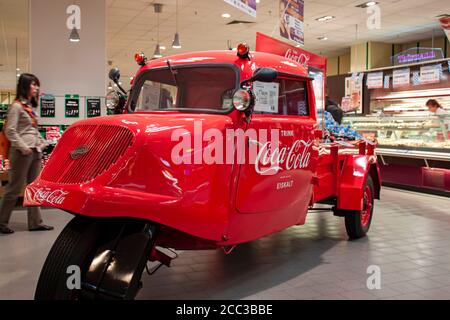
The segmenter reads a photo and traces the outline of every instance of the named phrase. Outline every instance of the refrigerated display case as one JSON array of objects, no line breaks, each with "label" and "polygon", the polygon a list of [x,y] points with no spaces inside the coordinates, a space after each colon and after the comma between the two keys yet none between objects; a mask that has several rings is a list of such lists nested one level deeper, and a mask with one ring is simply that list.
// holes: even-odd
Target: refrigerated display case
[{"label": "refrigerated display case", "polygon": [[[370,90],[370,113],[365,116],[345,116],[342,123],[350,125],[367,138],[376,139],[378,144],[377,153],[380,161],[383,181],[389,185],[426,190],[445,195],[450,195],[450,88],[443,87],[439,88],[432,88],[400,91],[382,90]],[[436,115],[429,112],[426,103],[430,99],[436,99],[445,109],[446,115]]]}]

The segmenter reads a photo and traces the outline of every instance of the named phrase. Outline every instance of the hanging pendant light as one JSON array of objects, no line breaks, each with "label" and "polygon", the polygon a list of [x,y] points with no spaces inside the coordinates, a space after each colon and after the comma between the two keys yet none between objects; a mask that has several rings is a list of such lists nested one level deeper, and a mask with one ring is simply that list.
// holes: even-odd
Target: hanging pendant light
[{"label": "hanging pendant light", "polygon": [[173,48],[177,49],[181,48],[181,44],[179,38],[179,34],[177,33],[176,32],[172,45]]},{"label": "hanging pendant light", "polygon": [[69,38],[70,42],[78,42],[80,41],[80,37],[78,32],[76,28],[74,27],[71,32]]},{"label": "hanging pendant light", "polygon": [[177,49],[181,48],[181,43],[179,38],[178,27],[178,0],[176,2],[176,31],[172,45],[173,48]]},{"label": "hanging pendant light", "polygon": [[156,58],[161,58],[162,56],[160,49],[160,45],[158,44],[157,43],[153,57]]},{"label": "hanging pendant light", "polygon": [[159,39],[159,13],[163,12],[162,11],[162,4],[155,3],[154,6],[155,13],[157,14],[157,43],[153,57],[156,58],[161,58],[162,56],[160,48]]}]

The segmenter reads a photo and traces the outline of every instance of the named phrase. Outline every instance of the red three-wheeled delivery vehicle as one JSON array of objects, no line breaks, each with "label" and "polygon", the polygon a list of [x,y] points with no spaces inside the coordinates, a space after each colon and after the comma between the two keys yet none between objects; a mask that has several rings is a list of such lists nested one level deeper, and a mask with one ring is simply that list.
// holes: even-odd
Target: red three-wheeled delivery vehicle
[{"label": "red three-wheeled delivery vehicle", "polygon": [[[362,140],[350,143],[324,142],[317,115],[312,81],[303,65],[285,57],[261,52],[250,52],[248,46],[242,44],[235,50],[186,53],[148,61],[141,52],[135,57],[140,66],[124,104],[123,93],[118,100],[124,106],[121,114],[82,120],[70,126],[63,135],[38,179],[26,188],[25,205],[58,208],[74,215],[55,242],[42,269],[35,294],[35,299],[133,299],[139,290],[141,275],[148,261],[158,261],[168,266],[173,256],[165,249],[194,250],[224,248],[227,253],[236,245],[257,239],[292,226],[304,224],[307,212],[317,203],[327,204],[335,216],[344,217],[349,238],[364,237],[371,224],[374,199],[379,199],[381,182],[373,145]],[[72,266],[80,267],[82,287],[71,290],[67,285],[68,269]],[[109,77],[118,83],[120,72],[113,68]]]}]

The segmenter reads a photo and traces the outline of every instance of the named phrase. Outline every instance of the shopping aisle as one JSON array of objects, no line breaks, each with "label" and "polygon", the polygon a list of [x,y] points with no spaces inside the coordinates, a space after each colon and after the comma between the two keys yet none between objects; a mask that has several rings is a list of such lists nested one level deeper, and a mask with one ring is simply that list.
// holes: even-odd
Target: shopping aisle
[{"label": "shopping aisle", "polygon": [[[329,212],[310,212],[306,225],[291,228],[277,234],[237,247],[231,255],[227,256],[221,251],[203,251],[181,252],[171,268],[162,267],[154,276],[143,275],[144,286],[137,299],[381,299],[450,299],[450,199],[384,188],[381,201],[377,201],[372,227],[367,238],[348,242],[342,219],[335,217]],[[55,210],[44,210],[45,222],[56,226],[56,231],[45,233],[31,233],[26,230],[26,211],[16,211],[11,226],[17,232],[10,236],[0,236],[0,299],[31,299],[40,269],[51,245],[64,225],[70,220],[71,215]],[[366,271],[371,264],[381,268],[381,290],[368,290],[366,284],[368,275]]]}]

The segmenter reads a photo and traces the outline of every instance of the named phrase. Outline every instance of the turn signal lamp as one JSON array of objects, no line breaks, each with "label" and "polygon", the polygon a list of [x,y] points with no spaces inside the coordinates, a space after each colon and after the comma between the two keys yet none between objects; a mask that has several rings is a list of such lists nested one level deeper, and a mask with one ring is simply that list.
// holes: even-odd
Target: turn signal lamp
[{"label": "turn signal lamp", "polygon": [[249,58],[249,54],[250,50],[249,46],[245,43],[240,43],[237,47],[237,55],[241,58],[245,59]]},{"label": "turn signal lamp", "polygon": [[144,66],[146,64],[147,60],[147,59],[144,54],[143,52],[139,52],[135,54],[135,60],[138,64],[139,65]]}]

